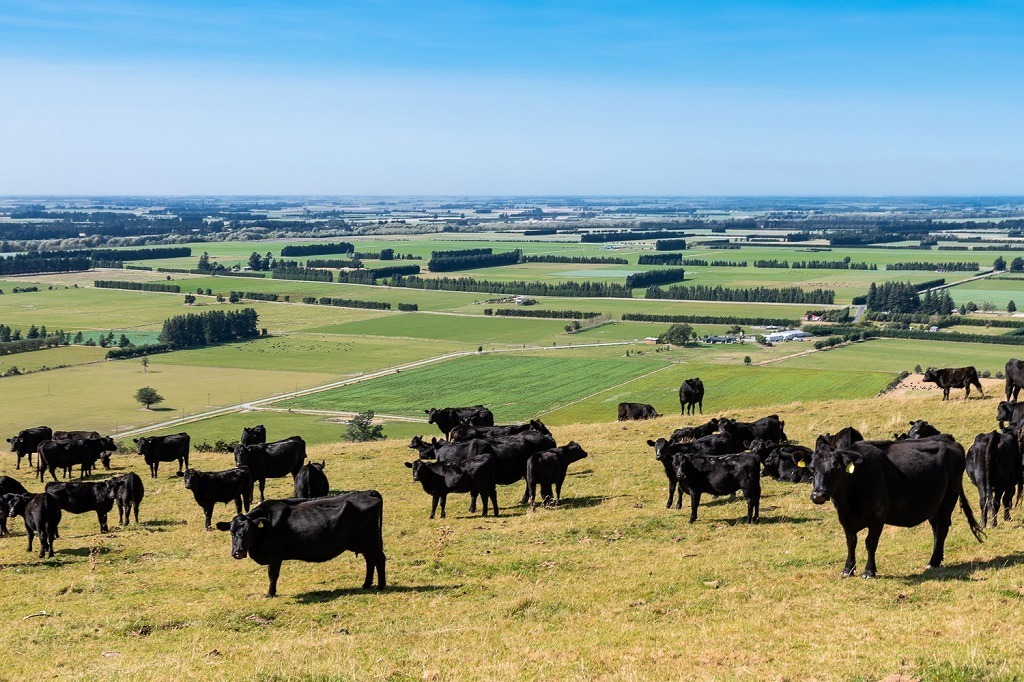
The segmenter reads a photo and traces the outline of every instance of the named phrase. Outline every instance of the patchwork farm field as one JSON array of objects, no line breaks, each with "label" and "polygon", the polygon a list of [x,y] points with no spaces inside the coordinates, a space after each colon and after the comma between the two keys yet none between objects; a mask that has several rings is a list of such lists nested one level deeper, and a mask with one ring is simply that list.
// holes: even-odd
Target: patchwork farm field
[{"label": "patchwork farm field", "polygon": [[[446,520],[428,521],[429,500],[402,464],[410,458],[405,442],[323,445],[310,450],[312,459],[326,459],[332,490],[377,488],[384,497],[384,532],[389,588],[382,593],[361,591],[362,559],[349,554],[324,564],[285,563],[276,600],[265,600],[266,572],[250,560],[234,561],[226,533],[202,531],[202,513],[171,469],[146,483],[141,522],[97,536],[95,516],[66,514],[53,561],[26,554],[21,520],[11,522],[12,536],[0,541],[5,588],[0,603],[9,618],[0,639],[8,650],[3,676],[28,679],[45,669],[69,678],[98,680],[233,679],[675,679],[683,669],[691,679],[807,679],[881,679],[894,675],[930,681],[954,679],[1010,680],[1024,675],[1019,649],[1024,629],[1016,614],[1024,581],[1020,518],[989,531],[985,544],[974,542],[959,511],[955,512],[943,568],[922,570],[932,542],[928,528],[885,528],[879,548],[878,580],[839,579],[845,547],[832,505],[813,506],[807,486],[764,481],[760,525],[741,524],[743,501],[706,500],[696,524],[686,524],[686,511],[665,510],[666,479],[644,441],[695,420],[674,416],[644,423],[555,427],[558,441],[578,440],[591,455],[570,469],[560,509],[529,512],[514,505],[520,486],[500,488],[501,518],[468,516],[465,496],[452,496]],[[869,437],[883,437],[912,418],[925,418],[967,442],[978,429],[993,424],[994,400],[943,403],[932,395],[777,406],[735,413],[742,418],[778,411],[793,439],[808,442],[818,433],[853,423]],[[195,453],[192,464],[207,470],[229,467],[231,456]],[[143,468],[135,457],[115,456],[113,474]],[[268,497],[287,497],[292,490],[287,478],[268,483]],[[31,485],[27,473],[4,458],[0,471]],[[834,632],[828,641],[793,633]],[[214,520],[227,520],[234,512],[220,505]]]},{"label": "patchwork farm field", "polygon": [[917,364],[923,367],[958,367],[970,364],[975,365],[979,372],[988,371],[993,374],[1003,369],[1008,358],[1024,355],[1024,349],[1018,347],[968,343],[924,341],[911,341],[895,339],[874,339],[869,341],[784,360],[778,363],[786,367],[831,370],[838,376],[843,372],[853,368],[886,372],[912,371]]}]

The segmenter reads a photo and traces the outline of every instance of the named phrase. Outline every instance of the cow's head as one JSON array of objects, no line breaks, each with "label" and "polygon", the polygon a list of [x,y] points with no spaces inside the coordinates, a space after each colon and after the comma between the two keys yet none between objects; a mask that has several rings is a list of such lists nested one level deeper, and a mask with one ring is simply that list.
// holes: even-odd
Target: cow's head
[{"label": "cow's head", "polygon": [[311,468],[319,470],[321,472],[323,471],[326,465],[325,459],[320,462],[309,462],[308,464]]},{"label": "cow's head", "polygon": [[562,459],[568,464],[581,460],[588,457],[588,453],[577,443],[574,441],[570,441],[561,449],[562,455]]},{"label": "cow's head", "polygon": [[823,447],[817,447],[812,457],[810,466],[813,485],[810,500],[816,504],[823,504],[828,501],[850,476],[854,474],[858,465],[862,464],[862,455],[854,451],[834,448],[826,443]]},{"label": "cow's head", "polygon": [[464,419],[448,432],[448,437],[451,442],[460,442],[468,439],[469,431],[474,426],[468,421]]},{"label": "cow's head", "polygon": [[11,447],[10,452],[17,452],[21,447],[24,442],[21,435],[6,439],[10,443]]},{"label": "cow's head", "polygon": [[547,435],[552,435],[550,431],[542,421],[534,419],[529,422],[531,429],[540,433]]},{"label": "cow's head", "polygon": [[138,454],[145,455],[154,439],[150,437],[134,438],[133,441],[136,445]]},{"label": "cow's head", "polygon": [[937,370],[933,368],[928,368],[924,373],[922,377],[922,381],[927,382],[933,382],[938,383],[939,377]]},{"label": "cow's head", "polygon": [[761,439],[756,439],[744,443],[744,447],[752,453],[758,456],[759,460],[762,464],[766,462],[769,455],[776,446],[772,441]]},{"label": "cow's head", "polygon": [[192,488],[193,482],[198,479],[198,472],[191,468],[187,468],[184,473],[184,488],[191,490]]},{"label": "cow's head", "polygon": [[670,456],[670,445],[669,441],[663,438],[660,438],[656,440],[647,439],[647,444],[654,449],[656,460],[661,461],[665,461],[666,458]]},{"label": "cow's head", "polygon": [[9,493],[3,495],[4,503],[7,509],[7,515],[12,518],[16,516],[23,516],[27,505],[33,496],[31,493]]},{"label": "cow's head", "polygon": [[431,408],[424,411],[428,416],[428,424],[434,424],[439,411],[435,408]]},{"label": "cow's head", "polygon": [[232,548],[231,553],[233,558],[240,560],[247,557],[254,537],[257,533],[269,526],[269,519],[261,515],[255,517],[252,511],[250,514],[236,516],[231,522],[218,522],[216,526],[218,530],[231,532],[232,538]]},{"label": "cow's head", "polygon": [[422,481],[421,476],[426,464],[422,459],[418,459],[411,462],[405,462],[405,466],[411,469],[412,471],[414,481]]}]

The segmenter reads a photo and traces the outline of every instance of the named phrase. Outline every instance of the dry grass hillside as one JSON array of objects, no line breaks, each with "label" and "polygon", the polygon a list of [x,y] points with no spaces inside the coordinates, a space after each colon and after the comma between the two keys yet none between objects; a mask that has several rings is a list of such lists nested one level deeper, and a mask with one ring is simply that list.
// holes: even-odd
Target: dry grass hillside
[{"label": "dry grass hillside", "polygon": [[[231,560],[227,534],[202,530],[202,512],[168,469],[147,485],[142,524],[97,536],[95,516],[67,516],[53,562],[25,553],[23,523],[14,521],[12,536],[0,541],[3,678],[281,680],[627,679],[875,680],[898,674],[908,679],[1019,679],[1023,674],[1024,529],[1018,519],[990,531],[986,544],[976,544],[957,510],[942,569],[923,571],[932,543],[929,528],[886,529],[878,551],[879,579],[839,579],[845,548],[834,509],[809,502],[809,487],[766,482],[759,526],[742,525],[743,502],[707,501],[696,524],[688,525],[686,511],[665,510],[665,476],[644,440],[697,420],[675,416],[644,423],[557,427],[558,442],[575,439],[592,455],[576,465],[565,485],[563,508],[530,513],[512,505],[522,491],[518,485],[500,489],[501,518],[468,516],[464,495],[450,499],[448,519],[428,521],[429,500],[402,463],[412,457],[402,441],[312,448],[311,457],[326,460],[332,488],[376,488],[384,494],[389,589],[382,593],[361,591],[362,560],[348,554],[324,565],[285,563],[276,600],[266,600],[266,571],[249,560]],[[942,402],[936,392],[912,392],[870,400],[786,405],[740,418],[779,412],[791,437],[801,441],[852,424],[870,437],[884,437],[916,418],[925,418],[969,444],[976,433],[993,428],[996,399]],[[195,455],[193,465],[206,469],[228,467],[228,455]],[[290,479],[270,483],[270,496],[290,495]],[[13,472],[13,456],[0,471],[29,483],[26,471]],[[114,464],[143,473],[141,461],[125,458]],[[232,512],[221,506],[215,518],[228,519]]]}]

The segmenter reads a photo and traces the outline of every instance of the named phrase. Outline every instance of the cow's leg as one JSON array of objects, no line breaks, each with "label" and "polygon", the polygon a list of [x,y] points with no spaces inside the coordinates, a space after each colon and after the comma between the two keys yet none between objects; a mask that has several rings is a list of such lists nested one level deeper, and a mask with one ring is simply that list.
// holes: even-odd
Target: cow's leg
[{"label": "cow's leg", "polygon": [[17,453],[16,465],[16,469],[20,469],[20,464],[22,459],[22,455],[19,453],[18,455]]},{"label": "cow's leg", "polygon": [[529,489],[528,485],[524,490],[524,494],[522,498],[519,503],[519,505],[525,505],[528,499]]},{"label": "cow's leg", "polygon": [[[139,502],[132,502],[131,505],[135,520],[135,523],[138,524],[139,522],[138,516],[139,510]],[[127,511],[126,513],[126,520],[127,518]]]},{"label": "cow's leg", "polygon": [[682,483],[677,483],[677,499],[675,507],[678,510],[680,510],[682,505],[684,491]]},{"label": "cow's leg", "polygon": [[446,516],[446,500],[447,494],[440,495],[441,517],[443,520]]},{"label": "cow's leg", "polygon": [[998,519],[1000,507],[1000,494],[998,490],[993,490],[991,497],[993,528],[998,527]]},{"label": "cow's leg", "polygon": [[1004,520],[1011,521],[1010,510],[1013,503],[1014,492],[1014,488],[1010,487],[1008,490],[1004,491],[1003,497],[1004,513]]},{"label": "cow's leg", "polygon": [[535,510],[536,484],[536,480],[528,484],[530,509],[531,512]]},{"label": "cow's leg", "polygon": [[694,523],[697,519],[697,512],[701,495],[701,493],[691,489],[691,514],[689,519],[689,523]]},{"label": "cow's leg", "polygon": [[555,483],[555,505],[556,507],[560,505],[561,492],[561,488],[564,480],[557,480]]},{"label": "cow's leg", "polygon": [[671,508],[675,496],[676,488],[676,481],[670,479],[669,484],[669,491],[668,500],[666,504],[666,509]]},{"label": "cow's leg", "polygon": [[980,488],[979,489],[979,503],[981,519],[981,524],[982,528],[986,528],[988,523],[988,513],[989,497],[987,493]]},{"label": "cow's leg", "polygon": [[496,487],[491,489],[490,494],[489,492],[492,502],[493,512],[495,517],[499,517],[499,510],[498,506],[497,499]]},{"label": "cow's leg", "polygon": [[49,471],[54,482],[58,481],[57,477],[55,475],[55,470],[56,468],[57,467],[53,466],[49,468]]},{"label": "cow's leg", "polygon": [[109,533],[109,530],[107,520],[107,512],[97,511],[97,515],[100,525],[100,533]]},{"label": "cow's leg", "polygon": [[281,560],[277,560],[275,561],[271,561],[268,565],[269,588],[265,598],[272,598],[276,596],[277,590],[277,583],[281,567]]},{"label": "cow's leg", "polygon": [[703,414],[702,409],[702,400],[698,402],[698,407],[701,415]]},{"label": "cow's leg", "polygon": [[432,498],[432,505],[429,519],[434,519],[435,517],[440,497],[441,496],[435,495]]},{"label": "cow's leg", "polygon": [[880,524],[874,527],[869,527],[865,542],[867,553],[867,560],[862,577],[867,578],[874,578],[876,574],[875,554],[882,531],[884,525]]},{"label": "cow's leg", "polygon": [[853,574],[855,568],[856,562],[855,558],[857,541],[857,532],[844,528],[847,546],[847,560],[844,566],[841,576],[845,578]]},{"label": "cow's leg", "polygon": [[264,495],[266,478],[260,478],[259,483],[260,498],[261,504],[264,500]]},{"label": "cow's leg", "polygon": [[363,554],[364,556],[366,569],[364,582],[361,589],[370,589],[372,586],[373,578],[376,562],[376,558],[371,551]]},{"label": "cow's leg", "polygon": [[471,492],[471,502],[468,511],[470,513],[476,513],[477,493],[475,492]]},{"label": "cow's leg", "polygon": [[236,515],[242,515],[242,508],[243,506],[241,493],[240,495],[236,495],[234,502],[236,507]]},{"label": "cow's leg", "polygon": [[926,568],[935,568],[940,566],[944,558],[944,545],[951,521],[951,514],[940,510],[938,514],[930,520],[933,532],[933,551]]},{"label": "cow's leg", "polygon": [[383,590],[386,586],[386,557],[382,549],[376,553],[377,590]]},{"label": "cow's leg", "polygon": [[489,501],[489,496],[485,493],[480,496],[482,504],[482,516],[485,517],[487,516]]},{"label": "cow's leg", "polygon": [[[26,551],[31,552],[32,550],[33,541],[34,537],[34,533],[32,529],[26,523],[26,529],[28,540],[28,546]],[[39,541],[42,542],[42,539]]]},{"label": "cow's leg", "polygon": [[205,530],[212,531],[212,516],[214,509],[215,504],[209,504],[203,507],[205,521]]},{"label": "cow's leg", "polygon": [[759,512],[760,490],[752,490],[749,492],[744,492],[748,505],[748,523],[755,523],[759,521]]}]

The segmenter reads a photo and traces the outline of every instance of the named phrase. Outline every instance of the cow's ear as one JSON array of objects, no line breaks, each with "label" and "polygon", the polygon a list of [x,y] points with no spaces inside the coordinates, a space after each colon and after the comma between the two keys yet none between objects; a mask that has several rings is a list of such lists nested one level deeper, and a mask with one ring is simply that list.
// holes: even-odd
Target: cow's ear
[{"label": "cow's ear", "polygon": [[411,462],[404,462],[405,466],[411,469],[413,467],[413,463]]},{"label": "cow's ear", "polygon": [[650,439],[648,439],[647,442],[648,445],[652,447],[656,446],[656,442]]},{"label": "cow's ear", "polygon": [[138,444],[140,439],[134,437],[133,442],[137,444],[137,442]]},{"label": "cow's ear", "polygon": [[430,410],[428,409],[423,411],[425,412],[425,413],[429,415],[430,414]]},{"label": "cow's ear", "polygon": [[216,523],[216,528],[221,531],[230,531],[230,523],[222,521]]}]

